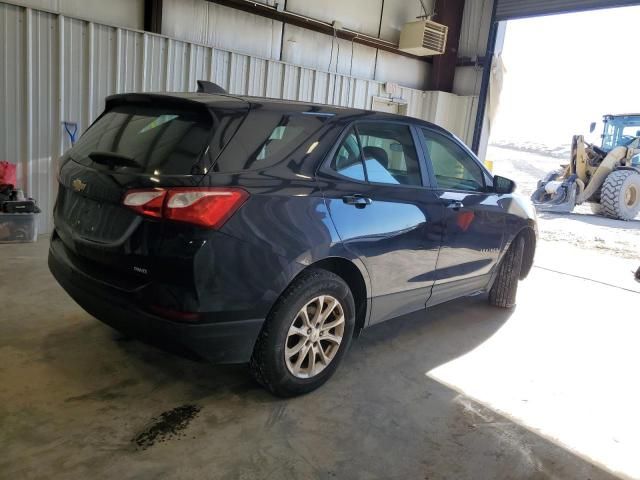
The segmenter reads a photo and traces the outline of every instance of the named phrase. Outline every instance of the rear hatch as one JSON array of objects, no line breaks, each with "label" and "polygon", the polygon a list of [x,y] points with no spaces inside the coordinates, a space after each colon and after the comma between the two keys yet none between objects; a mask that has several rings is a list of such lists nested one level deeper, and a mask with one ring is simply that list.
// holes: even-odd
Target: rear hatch
[{"label": "rear hatch", "polygon": [[[154,202],[143,205],[139,201],[169,189],[186,192],[192,187],[198,187],[242,122],[249,109],[249,104],[241,100],[223,96],[129,94],[108,97],[105,111],[63,157],[59,176],[60,188],[54,212],[56,234],[76,263],[86,271],[125,288],[135,289],[155,271],[160,277],[181,268],[189,269],[197,238],[210,233],[187,223],[159,222],[153,219],[154,212],[142,211]],[[190,201],[188,192],[175,201]],[[114,275],[114,272],[127,272],[130,276]],[[141,192],[131,197],[131,192]]]}]

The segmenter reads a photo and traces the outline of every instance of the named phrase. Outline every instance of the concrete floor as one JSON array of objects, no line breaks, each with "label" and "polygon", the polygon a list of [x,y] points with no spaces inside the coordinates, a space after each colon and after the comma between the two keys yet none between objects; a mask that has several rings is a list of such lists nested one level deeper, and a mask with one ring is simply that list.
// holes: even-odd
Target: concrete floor
[{"label": "concrete floor", "polygon": [[[607,465],[607,458],[563,443],[563,434],[535,422],[528,422],[526,412],[512,410],[497,392],[508,392],[512,401],[524,387],[545,396],[544,378],[558,366],[559,359],[578,336],[574,328],[565,327],[542,333],[553,340],[549,346],[537,344],[541,328],[532,327],[542,309],[538,293],[550,299],[544,307],[552,310],[554,293],[561,286],[585,289],[587,296],[606,286],[536,268],[521,288],[522,301],[514,312],[490,308],[481,297],[461,300],[375,327],[358,340],[333,379],[316,393],[290,400],[275,399],[253,383],[243,366],[213,366],[177,357],[124,338],[80,310],[55,282],[46,267],[47,238],[35,244],[1,245],[0,282],[0,478],[121,478],[233,478],[464,479],[553,478],[606,479],[620,464]],[[617,288],[621,308],[637,307],[637,293]],[[559,404],[570,412],[553,412],[552,421],[571,414],[572,401]],[[612,402],[602,408],[610,412],[619,392],[611,392]],[[581,347],[575,355],[587,355],[594,350]],[[520,366],[523,375],[517,382],[512,375]],[[500,348],[506,335],[512,350]],[[555,403],[546,397],[541,400],[547,406]],[[588,313],[589,305],[574,307]],[[580,431],[589,436],[587,423]],[[633,464],[625,472],[633,477]],[[566,395],[554,389],[551,396]],[[472,390],[477,401],[465,394]]]}]

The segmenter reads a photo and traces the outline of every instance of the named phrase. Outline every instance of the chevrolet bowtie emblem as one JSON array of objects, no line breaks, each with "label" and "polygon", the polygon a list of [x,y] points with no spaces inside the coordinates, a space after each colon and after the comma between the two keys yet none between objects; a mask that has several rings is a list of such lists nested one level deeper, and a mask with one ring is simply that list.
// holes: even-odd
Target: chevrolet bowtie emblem
[{"label": "chevrolet bowtie emblem", "polygon": [[87,184],[83,182],[79,179],[76,179],[72,181],[72,186],[73,188],[76,192],[80,192],[84,191],[87,185]]}]

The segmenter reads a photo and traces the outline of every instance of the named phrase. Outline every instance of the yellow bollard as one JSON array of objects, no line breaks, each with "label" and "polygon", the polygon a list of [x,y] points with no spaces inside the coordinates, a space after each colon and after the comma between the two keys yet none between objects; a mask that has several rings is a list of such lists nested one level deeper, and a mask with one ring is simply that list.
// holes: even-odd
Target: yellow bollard
[{"label": "yellow bollard", "polygon": [[492,172],[493,172],[493,160],[486,159],[484,162],[484,164],[489,171]]}]

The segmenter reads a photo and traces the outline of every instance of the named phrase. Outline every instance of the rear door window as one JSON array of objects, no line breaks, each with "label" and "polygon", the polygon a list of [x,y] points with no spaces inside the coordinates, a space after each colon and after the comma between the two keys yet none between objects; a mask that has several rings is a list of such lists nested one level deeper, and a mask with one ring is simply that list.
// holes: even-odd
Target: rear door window
[{"label": "rear door window", "polygon": [[243,122],[233,140],[227,147],[213,169],[214,172],[235,172],[266,168],[287,159],[296,160],[299,156],[295,154],[298,149],[314,139],[314,135],[324,124],[328,117],[326,116],[283,111],[275,109],[257,109],[250,112]]},{"label": "rear door window", "polygon": [[355,127],[350,129],[335,153],[330,165],[331,169],[342,175],[356,180],[382,184],[422,186],[422,180],[418,157],[411,133],[410,128],[406,125],[384,122],[358,122]]},{"label": "rear door window", "polygon": [[367,123],[363,122],[356,124],[357,131],[362,151],[369,182],[420,186],[422,182],[418,157],[410,129],[407,125],[383,122],[375,122]]},{"label": "rear door window", "polygon": [[[124,169],[158,175],[169,174],[203,174],[215,153],[209,143],[214,132],[214,120],[208,112],[133,105],[116,106],[104,114],[88,129],[71,150],[70,155],[74,160],[84,164],[107,165],[115,169]],[[224,128],[228,118],[224,117],[217,122],[216,128]]]}]

